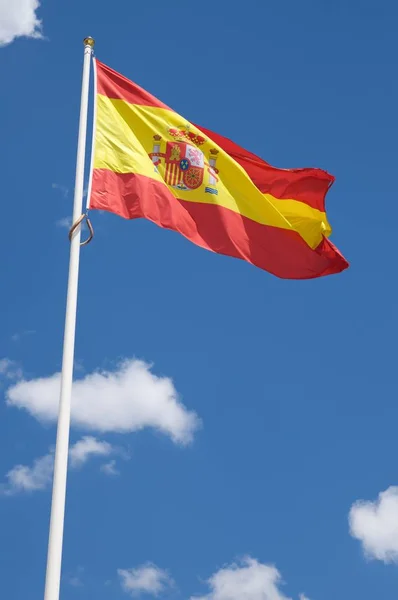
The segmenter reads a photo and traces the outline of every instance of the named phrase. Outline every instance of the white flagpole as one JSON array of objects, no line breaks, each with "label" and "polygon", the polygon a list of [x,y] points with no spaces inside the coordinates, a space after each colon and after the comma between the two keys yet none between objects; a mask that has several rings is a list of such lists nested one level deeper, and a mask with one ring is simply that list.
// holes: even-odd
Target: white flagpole
[{"label": "white flagpole", "polygon": [[[54,470],[51,512],[44,600],[59,600],[65,507],[71,404],[77,301],[81,229],[80,225],[74,230],[71,241],[64,338],[60,396]],[[77,155],[73,213],[73,224],[77,221],[82,213],[87,120],[89,88],[90,65],[95,41],[90,36],[84,39],[84,57]]]}]

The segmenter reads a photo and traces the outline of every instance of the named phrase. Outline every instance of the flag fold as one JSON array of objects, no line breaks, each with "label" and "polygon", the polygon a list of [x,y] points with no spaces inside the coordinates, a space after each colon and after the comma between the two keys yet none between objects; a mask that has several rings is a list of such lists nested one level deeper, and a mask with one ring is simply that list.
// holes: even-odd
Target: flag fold
[{"label": "flag fold", "polygon": [[245,260],[281,278],[308,279],[340,272],[348,267],[347,261],[329,240],[331,229],[325,210],[325,196],[335,178],[320,169],[277,169],[223,136],[189,122],[143,89],[100,62],[96,60],[96,117],[94,127],[94,147],[90,208],[109,211],[128,219],[145,218],[160,226],[180,233],[195,244],[211,251]]}]

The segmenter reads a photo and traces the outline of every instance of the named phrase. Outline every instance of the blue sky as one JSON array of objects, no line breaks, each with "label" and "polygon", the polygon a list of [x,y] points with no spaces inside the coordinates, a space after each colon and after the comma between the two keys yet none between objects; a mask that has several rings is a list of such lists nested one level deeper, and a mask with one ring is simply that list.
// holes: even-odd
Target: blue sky
[{"label": "blue sky", "polygon": [[188,3],[184,1],[134,3],[126,0],[55,3],[17,0],[0,4],[0,37],[2,165],[1,237],[2,275],[0,350],[0,527],[0,576],[2,595],[9,600],[43,598],[58,379],[60,369],[69,247],[65,220],[71,215],[84,36],[95,36],[97,58],[140,84],[190,120],[229,137],[279,167],[321,166],[337,176],[326,205],[334,231],[332,239],[352,264],[344,274],[314,281],[282,281],[243,262],[205,252],[181,237],[144,221],[128,222],[111,215],[92,214],[96,239],[82,251],[76,351],[75,389],[61,599],[120,600],[130,597],[221,600],[368,600],[397,598],[398,530],[396,360],[396,206],[391,179],[397,168],[398,96],[394,35],[398,9],[393,0],[309,1]]}]

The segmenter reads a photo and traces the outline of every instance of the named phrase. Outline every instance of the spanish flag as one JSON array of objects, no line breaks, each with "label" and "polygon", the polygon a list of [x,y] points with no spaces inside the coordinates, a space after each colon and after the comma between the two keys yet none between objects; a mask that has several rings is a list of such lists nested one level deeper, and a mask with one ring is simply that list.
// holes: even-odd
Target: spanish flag
[{"label": "spanish flag", "polygon": [[90,202],[90,208],[109,211],[127,219],[145,218],[164,228],[178,232],[197,245],[211,251],[245,260],[281,278],[308,279],[341,272],[348,267],[347,261],[329,240],[331,229],[325,211],[325,196],[335,178],[320,169],[281,169],[273,167],[260,158],[220,135],[189,122],[143,89],[97,60],[95,77],[96,87],[93,163]]}]

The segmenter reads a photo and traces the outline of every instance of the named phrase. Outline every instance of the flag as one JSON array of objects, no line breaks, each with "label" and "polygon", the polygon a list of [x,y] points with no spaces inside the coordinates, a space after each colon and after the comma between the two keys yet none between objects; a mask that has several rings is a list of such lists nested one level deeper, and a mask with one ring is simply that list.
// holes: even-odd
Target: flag
[{"label": "flag", "polygon": [[325,196],[334,178],[321,169],[280,169],[273,167],[260,158],[220,135],[189,122],[146,91],[100,62],[96,61],[96,96],[93,161],[91,180],[90,208],[109,211],[127,219],[145,218],[164,228],[178,232],[197,245],[211,251],[245,260],[281,278],[308,279],[340,272],[348,267],[347,261],[328,239],[331,229],[325,210]]}]

